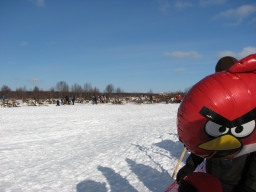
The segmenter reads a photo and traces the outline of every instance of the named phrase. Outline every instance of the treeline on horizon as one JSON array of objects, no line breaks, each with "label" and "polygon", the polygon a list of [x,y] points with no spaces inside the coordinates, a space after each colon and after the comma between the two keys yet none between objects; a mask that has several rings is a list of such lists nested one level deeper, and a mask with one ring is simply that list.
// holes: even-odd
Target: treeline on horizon
[{"label": "treeline on horizon", "polygon": [[159,95],[171,97],[175,97],[178,95],[182,95],[182,96],[186,93],[181,91],[162,94],[158,94],[154,93],[151,89],[149,92],[145,93],[141,92],[142,93],[129,93],[125,92],[120,88],[115,88],[113,84],[108,84],[103,92],[99,92],[101,91],[96,87],[92,87],[90,83],[85,83],[83,87],[77,83],[73,84],[70,88],[69,85],[64,81],[60,81],[56,83],[56,86],[47,91],[45,91],[37,86],[35,86],[33,90],[27,90],[25,86],[24,87],[16,88],[16,90],[15,91],[10,89],[7,85],[3,85],[1,88],[0,95],[1,99],[2,99],[4,95],[6,99],[22,99],[22,100],[34,98],[39,99],[50,99],[63,98],[67,96],[69,97],[82,98],[86,100],[90,100],[93,96],[105,95],[111,97],[116,96],[120,97],[131,96],[137,97],[142,95],[149,96],[155,95],[153,96]]}]

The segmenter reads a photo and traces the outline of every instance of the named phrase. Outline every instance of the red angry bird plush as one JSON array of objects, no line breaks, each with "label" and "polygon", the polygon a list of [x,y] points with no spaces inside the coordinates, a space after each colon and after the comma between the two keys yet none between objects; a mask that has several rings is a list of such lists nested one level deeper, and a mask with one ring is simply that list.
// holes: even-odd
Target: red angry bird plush
[{"label": "red angry bird plush", "polygon": [[180,141],[183,142],[186,148],[193,153],[204,158],[217,158],[228,159],[252,152],[256,150],[256,131],[255,127],[256,113],[256,54],[253,54],[239,61],[235,64],[227,71],[220,72],[206,77],[193,86],[189,92],[185,96],[178,110],[177,117],[177,128]]}]

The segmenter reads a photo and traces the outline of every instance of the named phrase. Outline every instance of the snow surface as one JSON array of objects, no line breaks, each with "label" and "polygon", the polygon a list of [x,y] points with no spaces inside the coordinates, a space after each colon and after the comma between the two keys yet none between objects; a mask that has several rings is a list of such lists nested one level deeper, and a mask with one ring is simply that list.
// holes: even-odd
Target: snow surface
[{"label": "snow surface", "polygon": [[[176,115],[179,104],[128,104],[120,105],[100,104],[96,105],[88,104],[74,104],[76,105],[60,106],[51,105],[45,106],[25,106],[13,108],[0,108],[0,192],[26,192],[35,191],[46,192],[57,191],[68,192],[73,191],[82,192],[86,191],[101,192],[120,192],[133,191],[145,192],[149,191],[158,192],[165,191],[173,181],[171,177],[183,149],[182,143],[178,140],[176,128]],[[184,164],[187,154],[180,166]]]}]

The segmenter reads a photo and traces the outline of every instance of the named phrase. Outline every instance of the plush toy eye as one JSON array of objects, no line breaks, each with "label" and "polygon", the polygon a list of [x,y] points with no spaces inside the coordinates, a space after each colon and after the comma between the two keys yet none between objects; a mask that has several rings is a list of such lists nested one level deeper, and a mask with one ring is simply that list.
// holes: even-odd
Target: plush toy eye
[{"label": "plush toy eye", "polygon": [[231,128],[231,132],[233,136],[234,135],[236,137],[245,137],[249,135],[254,131],[255,125],[255,121],[253,121],[255,120],[251,121],[247,123]]},{"label": "plush toy eye", "polygon": [[229,131],[229,128],[226,127],[218,124],[211,121],[208,121],[205,126],[205,130],[208,135],[213,137],[217,137],[225,134]]}]

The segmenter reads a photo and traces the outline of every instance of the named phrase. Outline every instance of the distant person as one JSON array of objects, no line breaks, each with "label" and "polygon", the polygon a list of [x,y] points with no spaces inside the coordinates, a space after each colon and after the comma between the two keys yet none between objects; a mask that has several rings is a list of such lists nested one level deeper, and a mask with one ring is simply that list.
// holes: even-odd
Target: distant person
[{"label": "distant person", "polygon": [[97,106],[98,100],[98,96],[95,96],[95,103]]},{"label": "distant person", "polygon": [[60,103],[59,98],[56,102],[56,106],[60,106]]},{"label": "distant person", "polygon": [[5,98],[6,100],[5,96],[3,96],[3,100],[2,104],[5,108]]},{"label": "distant person", "polygon": [[70,104],[70,101],[68,96],[66,96],[65,99],[66,99],[66,103],[69,104]]},{"label": "distant person", "polygon": [[72,99],[72,103],[74,106],[75,98],[76,97],[73,97]]},{"label": "distant person", "polygon": [[166,103],[167,105],[170,101],[170,97],[168,95],[166,98]]},{"label": "distant person", "polygon": [[180,103],[181,103],[182,98],[181,95],[178,95],[177,102]]},{"label": "distant person", "polygon": [[93,104],[96,104],[97,106],[97,96],[93,96],[92,99]]},{"label": "distant person", "polygon": [[153,103],[153,97],[154,96],[150,95],[150,103]]}]

